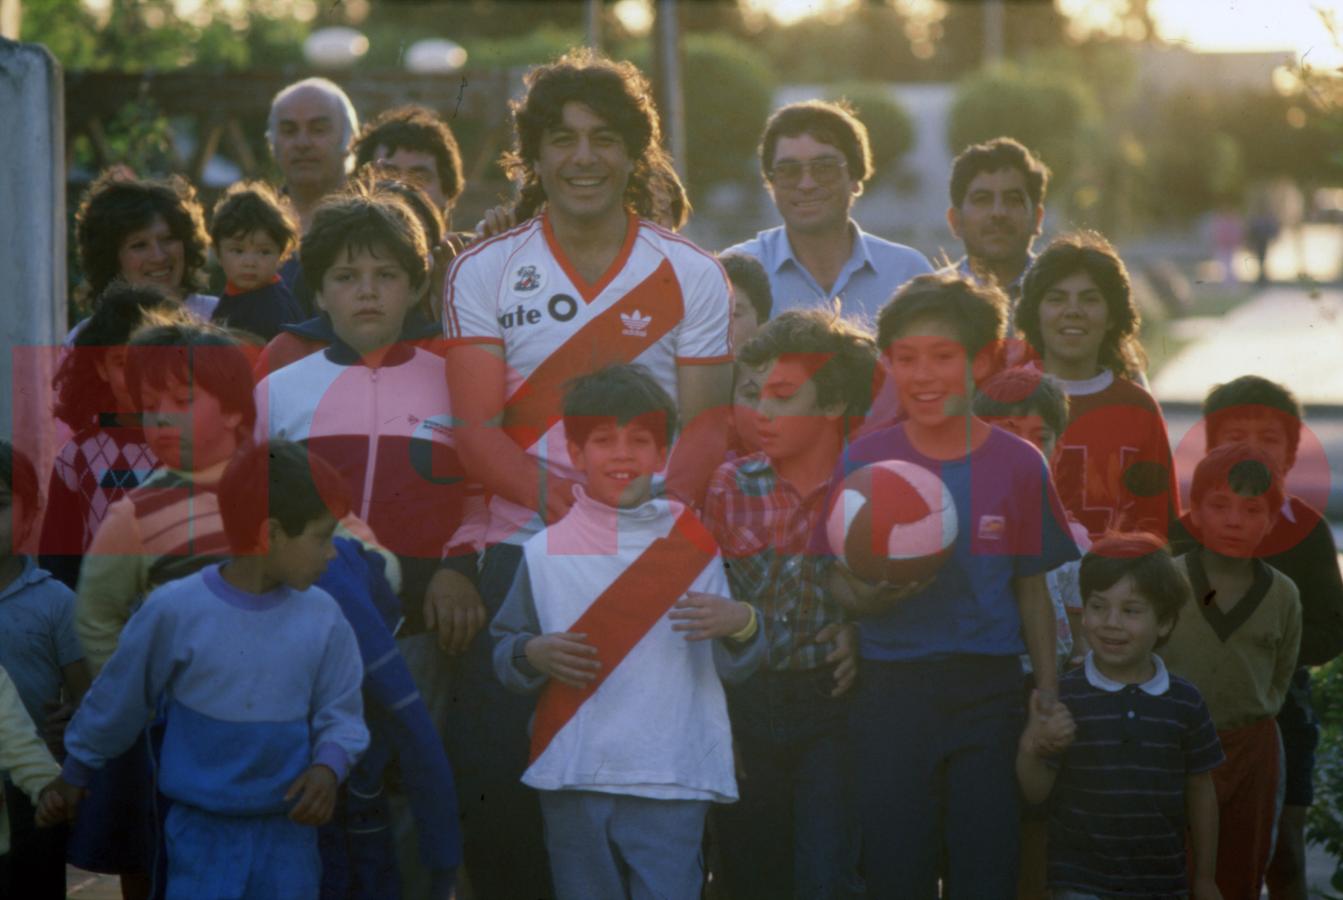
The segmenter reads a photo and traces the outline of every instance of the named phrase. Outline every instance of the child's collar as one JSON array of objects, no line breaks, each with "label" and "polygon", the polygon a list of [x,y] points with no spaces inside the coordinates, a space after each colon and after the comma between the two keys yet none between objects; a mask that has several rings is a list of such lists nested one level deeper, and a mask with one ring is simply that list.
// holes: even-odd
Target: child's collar
[{"label": "child's collar", "polygon": [[281,277],[277,272],[268,284],[258,288],[244,289],[237,286],[230,281],[226,283],[224,294],[227,296],[234,296],[261,290],[282,281]]},{"label": "child's collar", "polygon": [[[1094,651],[1089,651],[1085,659],[1084,668],[1086,679],[1092,687],[1110,693],[1116,693],[1132,685],[1116,681],[1103,674],[1096,665],[1094,659]],[[1136,685],[1142,691],[1152,696],[1160,696],[1169,690],[1170,680],[1167,668],[1159,655],[1153,654],[1152,658],[1155,668],[1155,673],[1152,678]]]},{"label": "child's collar", "polygon": [[[337,338],[331,342],[324,352],[328,360],[339,365],[346,366],[365,364],[365,356]],[[386,348],[381,357],[376,368],[386,368],[401,365],[411,360],[415,353],[415,347],[403,340],[399,340]]]}]

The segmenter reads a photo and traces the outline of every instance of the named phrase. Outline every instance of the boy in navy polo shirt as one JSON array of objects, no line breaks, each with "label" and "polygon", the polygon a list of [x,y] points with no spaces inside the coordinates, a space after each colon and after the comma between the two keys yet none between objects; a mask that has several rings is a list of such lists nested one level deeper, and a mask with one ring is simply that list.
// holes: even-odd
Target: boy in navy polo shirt
[{"label": "boy in navy polo shirt", "polygon": [[[1049,714],[1033,695],[1028,727],[1021,737],[1017,766],[1023,794],[1032,803],[1050,799],[1049,882],[1054,900],[1092,900],[1103,897],[1166,897],[1221,898],[1215,879],[1219,811],[1211,771],[1225,759],[1207,705],[1193,684],[1169,672],[1153,650],[1171,634],[1180,609],[1192,595],[1189,584],[1158,538],[1143,533],[1106,537],[1081,561],[1080,584],[1084,600],[1082,628],[1091,647],[1083,667],[1069,671],[1060,682],[1060,701]],[[1186,824],[1193,858],[1193,885],[1188,884],[1185,858]],[[1051,755],[1051,748],[1065,747],[1062,755]]]},{"label": "boy in navy polo shirt", "polygon": [[[839,476],[876,461],[900,459],[936,472],[952,494],[959,525],[951,556],[931,580],[919,585],[864,585],[836,561],[830,581],[836,600],[860,616],[860,677],[849,715],[854,774],[862,789],[855,801],[863,831],[864,871],[870,896],[921,899],[937,896],[940,858],[945,847],[947,886],[952,899],[1014,897],[1017,881],[1019,812],[1013,760],[1021,725],[1023,676],[1018,655],[1028,650],[1045,705],[1052,708],[1057,686],[1055,619],[1045,573],[1078,556],[1044,458],[1033,445],[970,415],[974,385],[990,374],[995,346],[1003,335],[1005,298],[996,287],[980,287],[953,274],[917,277],[899,291],[878,317],[878,346],[907,420],[854,442],[841,459]],[[815,536],[823,551],[831,550],[821,531]]]}]

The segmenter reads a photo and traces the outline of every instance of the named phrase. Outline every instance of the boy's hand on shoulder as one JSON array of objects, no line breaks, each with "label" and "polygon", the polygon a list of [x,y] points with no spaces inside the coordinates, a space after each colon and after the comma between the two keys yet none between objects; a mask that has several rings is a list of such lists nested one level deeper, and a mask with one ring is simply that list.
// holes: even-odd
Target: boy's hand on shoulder
[{"label": "boy's hand on shoulder", "polygon": [[487,613],[478,591],[464,575],[450,569],[439,569],[430,580],[425,592],[423,612],[426,626],[437,630],[440,647],[451,655],[459,655],[465,652],[476,633],[486,624]]},{"label": "boy's hand on shoulder", "polygon": [[566,632],[545,634],[531,639],[524,645],[524,652],[528,661],[540,672],[571,687],[582,689],[589,686],[602,666],[596,658],[598,648],[587,642],[587,634]]},{"label": "boy's hand on shoulder", "polygon": [[49,827],[73,820],[80,802],[88,793],[87,789],[76,787],[58,777],[45,786],[40,793],[35,818],[36,824],[40,827]]},{"label": "boy's hand on shoulder", "polygon": [[337,794],[338,782],[335,772],[324,764],[312,764],[291,785],[284,797],[285,801],[297,800],[289,812],[289,818],[298,824],[312,826],[321,826],[329,821],[334,811]]},{"label": "boy's hand on shoulder", "polygon": [[835,687],[831,694],[832,697],[839,697],[848,692],[856,681],[858,666],[857,633],[856,625],[850,623],[831,623],[820,630],[813,639],[816,644],[835,644],[825,659],[826,664],[832,665]]},{"label": "boy's hand on shoulder", "polygon": [[689,591],[672,609],[668,616],[673,622],[673,631],[684,632],[687,641],[696,641],[729,637],[744,630],[751,623],[751,610],[748,604],[712,594]]}]

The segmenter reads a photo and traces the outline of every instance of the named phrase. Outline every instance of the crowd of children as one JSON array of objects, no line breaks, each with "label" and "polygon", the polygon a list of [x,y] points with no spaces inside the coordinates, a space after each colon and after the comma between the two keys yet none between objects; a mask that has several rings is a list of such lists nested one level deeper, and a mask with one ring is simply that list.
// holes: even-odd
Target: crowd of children
[{"label": "crowd of children", "polygon": [[[283,197],[259,182],[234,185],[215,206],[209,234],[227,285],[217,304],[191,300],[206,233],[188,187],[107,177],[95,183],[77,221],[98,301],[69,341],[55,381],[56,415],[70,430],[42,493],[32,461],[0,442],[0,765],[9,773],[0,824],[0,895],[63,897],[65,863],[121,875],[124,897],[217,898],[713,898],[1251,898],[1298,880],[1314,761],[1309,669],[1343,650],[1343,582],[1327,523],[1284,486],[1302,445],[1302,409],[1288,388],[1250,375],[1213,389],[1204,408],[1207,445],[1184,511],[1161,410],[1146,387],[1137,313],[1123,261],[1099,234],[1063,235],[1043,251],[1008,294],[956,268],[894,284],[871,322],[818,308],[773,313],[772,271],[739,251],[716,260],[673,232],[688,210],[664,156],[646,85],[632,66],[577,53],[529,74],[508,164],[534,217],[468,246],[444,273],[445,224],[394,140],[367,172],[296,220]],[[935,473],[954,508],[955,537],[932,577],[875,584],[850,571],[825,524],[849,473],[891,460]],[[792,190],[839,180],[843,159],[820,157],[770,179]],[[812,107],[773,139],[782,147],[832,146]],[[436,128],[417,113],[378,120],[403,137]],[[315,316],[282,275],[296,252]],[[1005,348],[1010,315],[1033,356]]]}]

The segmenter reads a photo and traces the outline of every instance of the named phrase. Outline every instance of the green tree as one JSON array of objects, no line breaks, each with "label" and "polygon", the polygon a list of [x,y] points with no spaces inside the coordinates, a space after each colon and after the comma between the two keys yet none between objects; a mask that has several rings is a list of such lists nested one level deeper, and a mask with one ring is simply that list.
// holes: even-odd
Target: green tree
[{"label": "green tree", "polygon": [[1099,118],[1094,97],[1082,83],[1056,71],[1006,64],[976,72],[959,83],[950,114],[947,137],[949,149],[955,154],[968,145],[1001,136],[1013,137],[1037,153],[1050,167],[1058,181],[1067,186],[1078,165],[1085,131]]},{"label": "green tree", "polygon": [[874,176],[878,178],[892,173],[906,153],[913,147],[915,140],[915,128],[909,114],[884,84],[855,83],[839,87],[831,95],[833,99],[843,98],[849,101],[868,130],[873,154]]},{"label": "green tree", "polygon": [[716,183],[749,177],[756,164],[756,146],[771,108],[775,81],[774,75],[764,55],[746,43],[724,35],[685,35],[682,89],[686,112],[687,184],[693,195],[699,195]]}]

